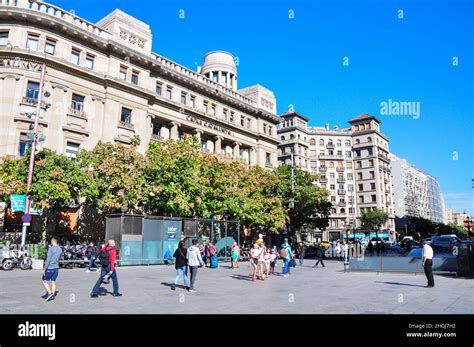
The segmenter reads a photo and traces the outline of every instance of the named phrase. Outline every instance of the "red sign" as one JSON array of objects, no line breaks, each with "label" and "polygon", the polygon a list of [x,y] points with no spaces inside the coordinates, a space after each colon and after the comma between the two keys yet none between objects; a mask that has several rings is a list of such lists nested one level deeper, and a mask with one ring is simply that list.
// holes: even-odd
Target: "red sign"
[{"label": "red sign", "polygon": [[22,222],[25,223],[30,223],[32,219],[32,216],[29,214],[24,214],[22,217]]}]

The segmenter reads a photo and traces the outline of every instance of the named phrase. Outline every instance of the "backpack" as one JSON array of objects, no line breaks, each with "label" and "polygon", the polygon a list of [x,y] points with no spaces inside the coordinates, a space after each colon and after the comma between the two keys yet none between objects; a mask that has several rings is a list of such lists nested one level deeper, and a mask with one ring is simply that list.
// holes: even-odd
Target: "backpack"
[{"label": "backpack", "polygon": [[105,268],[106,267],[110,265],[110,255],[109,251],[106,246],[103,251],[102,248],[99,255],[99,262],[101,266]]}]

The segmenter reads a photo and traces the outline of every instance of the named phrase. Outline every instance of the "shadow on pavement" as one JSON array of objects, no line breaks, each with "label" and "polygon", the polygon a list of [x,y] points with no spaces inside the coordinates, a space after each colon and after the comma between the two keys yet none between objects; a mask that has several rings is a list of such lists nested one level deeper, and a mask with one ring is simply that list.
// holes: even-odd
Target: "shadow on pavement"
[{"label": "shadow on pavement", "polygon": [[[162,282],[161,285],[166,286],[170,288],[172,287],[173,283]],[[187,288],[183,285],[181,285],[177,284],[176,287],[177,288],[185,289]]]},{"label": "shadow on pavement", "polygon": [[248,275],[244,275],[234,274],[236,275],[232,275],[231,278],[235,279],[240,280],[252,281],[252,276]]},{"label": "shadow on pavement", "polygon": [[386,282],[376,281],[376,283],[380,283],[394,285],[410,286],[415,287],[420,287],[424,288],[426,286],[422,285],[418,285],[405,283],[395,282]]}]

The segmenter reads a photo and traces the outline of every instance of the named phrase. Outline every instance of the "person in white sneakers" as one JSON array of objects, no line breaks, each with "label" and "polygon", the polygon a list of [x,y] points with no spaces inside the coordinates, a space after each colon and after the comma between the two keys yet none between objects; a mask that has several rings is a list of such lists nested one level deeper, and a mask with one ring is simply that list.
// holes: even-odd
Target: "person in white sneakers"
[{"label": "person in white sneakers", "polygon": [[195,281],[197,277],[198,268],[203,265],[203,261],[199,247],[197,246],[198,242],[197,239],[192,239],[192,246],[188,248],[186,256],[190,272],[190,283],[189,292],[196,292],[194,285],[195,285]]}]

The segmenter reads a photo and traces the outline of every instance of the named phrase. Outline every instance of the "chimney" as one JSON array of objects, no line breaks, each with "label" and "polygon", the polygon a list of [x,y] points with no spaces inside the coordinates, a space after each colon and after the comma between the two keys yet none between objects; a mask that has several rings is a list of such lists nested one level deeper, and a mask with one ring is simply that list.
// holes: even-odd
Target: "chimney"
[{"label": "chimney", "polygon": [[330,126],[327,122],[325,125],[326,132],[327,131],[329,130],[329,126]]}]

